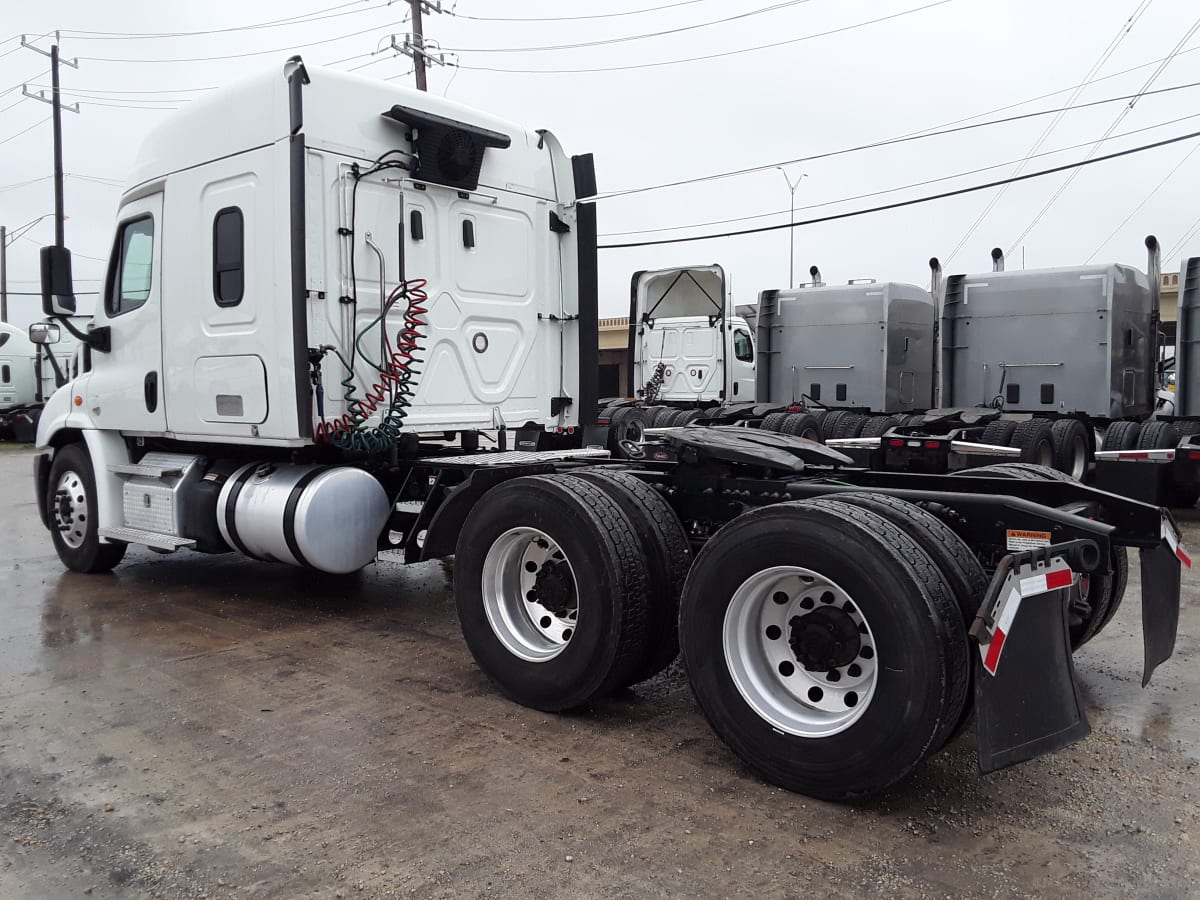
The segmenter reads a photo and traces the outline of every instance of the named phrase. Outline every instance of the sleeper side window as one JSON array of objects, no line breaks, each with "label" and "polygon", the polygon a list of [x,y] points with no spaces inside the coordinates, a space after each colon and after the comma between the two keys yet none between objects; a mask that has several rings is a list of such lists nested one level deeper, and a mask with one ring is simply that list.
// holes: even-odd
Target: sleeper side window
[{"label": "sleeper side window", "polygon": [[228,207],[218,211],[214,219],[213,230],[213,293],[216,304],[225,307],[238,305],[244,297],[244,217],[239,207]]},{"label": "sleeper side window", "polygon": [[8,384],[11,383],[11,372],[9,364],[0,365],[0,383]]},{"label": "sleeper side window", "polygon": [[754,358],[754,354],[752,342],[748,332],[741,329],[734,330],[733,345],[735,358],[740,361],[747,362],[752,362]]},{"label": "sleeper side window", "polygon": [[115,272],[115,280],[111,273],[106,292],[106,310],[111,315],[119,315],[138,308],[148,300],[151,290],[153,273],[154,225],[152,217],[146,216],[123,224],[118,236],[116,249],[120,253]]}]

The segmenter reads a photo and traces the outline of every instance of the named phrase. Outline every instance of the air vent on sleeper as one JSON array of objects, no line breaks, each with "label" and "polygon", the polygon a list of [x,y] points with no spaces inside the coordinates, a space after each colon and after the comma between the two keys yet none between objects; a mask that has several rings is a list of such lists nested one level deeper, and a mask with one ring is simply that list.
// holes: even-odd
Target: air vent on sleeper
[{"label": "air vent on sleeper", "polygon": [[487,148],[505,149],[511,145],[508,135],[397,104],[381,115],[411,129],[408,135],[413,144],[414,158],[411,171],[412,178],[469,191],[477,188],[481,167]]}]

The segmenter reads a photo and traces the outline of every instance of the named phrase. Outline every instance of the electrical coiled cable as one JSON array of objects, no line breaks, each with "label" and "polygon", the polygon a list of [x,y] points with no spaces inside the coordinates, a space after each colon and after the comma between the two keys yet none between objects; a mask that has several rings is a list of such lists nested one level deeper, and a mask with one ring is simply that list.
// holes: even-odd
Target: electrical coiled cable
[{"label": "electrical coiled cable", "polygon": [[[347,371],[341,382],[347,411],[335,419],[320,422],[315,431],[316,443],[330,443],[342,449],[366,452],[382,452],[395,446],[415,392],[414,378],[421,371],[413,366],[422,362],[421,327],[426,324],[421,317],[429,311],[424,305],[428,299],[425,279],[413,279],[401,283],[389,296],[379,317],[366,326],[367,330],[378,321],[383,321],[387,355],[376,368],[379,378],[361,397],[357,396],[358,387],[353,367],[337,349],[333,350]],[[406,301],[403,323],[396,335],[395,347],[387,340],[386,317],[389,310],[400,298]],[[379,421],[371,426],[367,424],[373,415],[382,410]]]}]

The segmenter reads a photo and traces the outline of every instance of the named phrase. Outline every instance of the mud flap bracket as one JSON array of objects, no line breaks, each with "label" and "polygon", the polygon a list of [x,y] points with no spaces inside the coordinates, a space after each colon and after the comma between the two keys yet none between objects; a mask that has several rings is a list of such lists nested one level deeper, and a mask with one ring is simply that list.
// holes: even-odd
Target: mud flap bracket
[{"label": "mud flap bracket", "polygon": [[1073,668],[1068,623],[1069,593],[1078,573],[1095,570],[1101,554],[1093,541],[1078,540],[1005,556],[998,567],[970,633],[978,645],[974,674],[979,766],[982,772],[991,772],[1059,750],[1087,736],[1091,732]]}]

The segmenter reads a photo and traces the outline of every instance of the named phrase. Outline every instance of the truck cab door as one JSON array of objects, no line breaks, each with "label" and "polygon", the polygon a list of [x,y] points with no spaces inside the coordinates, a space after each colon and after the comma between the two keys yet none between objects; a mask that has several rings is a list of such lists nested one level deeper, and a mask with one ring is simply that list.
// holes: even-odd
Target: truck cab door
[{"label": "truck cab door", "polygon": [[749,326],[740,320],[736,319],[731,322],[728,330],[730,346],[726,356],[730,385],[729,395],[733,402],[749,402],[755,399],[755,379],[756,349]]},{"label": "truck cab door", "polygon": [[101,302],[97,304],[93,327],[110,329],[110,351],[91,353],[91,371],[86,383],[84,408],[97,428],[127,432],[163,433],[166,427],[162,369],[162,293],[161,248],[163,236],[163,196],[161,192],[127,203],[121,210]]}]

